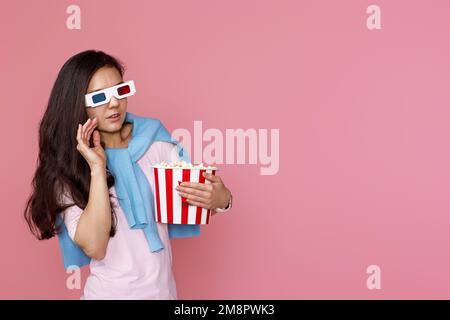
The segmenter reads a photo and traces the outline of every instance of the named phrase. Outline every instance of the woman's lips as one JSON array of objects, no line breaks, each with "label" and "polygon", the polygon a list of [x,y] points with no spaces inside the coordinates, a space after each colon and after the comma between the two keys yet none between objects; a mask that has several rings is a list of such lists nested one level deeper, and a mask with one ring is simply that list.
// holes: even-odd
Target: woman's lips
[{"label": "woman's lips", "polygon": [[114,122],[120,120],[121,116],[119,113],[117,116],[113,117],[111,116],[106,119]]}]

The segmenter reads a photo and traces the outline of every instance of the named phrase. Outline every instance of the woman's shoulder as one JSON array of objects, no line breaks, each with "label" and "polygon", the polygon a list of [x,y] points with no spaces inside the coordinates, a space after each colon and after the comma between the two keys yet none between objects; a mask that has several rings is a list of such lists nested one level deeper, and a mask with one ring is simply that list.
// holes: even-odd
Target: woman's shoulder
[{"label": "woman's shoulder", "polygon": [[[162,161],[171,161],[172,155],[173,157],[173,152],[177,152],[176,151],[176,145],[172,143],[165,141],[154,141],[148,149],[146,153],[147,157],[153,165]],[[175,147],[175,151],[174,150]]]},{"label": "woman's shoulder", "polygon": [[170,151],[177,146],[173,143],[166,141],[154,141],[150,148],[152,148],[161,151]]},{"label": "woman's shoulder", "polygon": [[163,128],[164,126],[161,120],[157,118],[147,116],[132,114],[134,113],[127,112],[127,119],[132,121],[138,124],[139,128],[142,130],[148,130],[148,128],[158,129],[162,126]]}]

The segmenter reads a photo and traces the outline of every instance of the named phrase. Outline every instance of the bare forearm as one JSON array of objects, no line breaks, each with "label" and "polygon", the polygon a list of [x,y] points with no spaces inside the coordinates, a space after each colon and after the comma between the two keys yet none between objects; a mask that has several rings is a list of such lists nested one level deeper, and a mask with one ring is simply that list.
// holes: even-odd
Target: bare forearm
[{"label": "bare forearm", "polygon": [[106,171],[103,169],[94,169],[91,170],[91,179],[88,203],[79,221],[75,236],[75,242],[84,250],[87,255],[97,259],[103,259],[109,239],[109,235],[111,227],[111,208],[109,200],[109,192],[106,177]]}]

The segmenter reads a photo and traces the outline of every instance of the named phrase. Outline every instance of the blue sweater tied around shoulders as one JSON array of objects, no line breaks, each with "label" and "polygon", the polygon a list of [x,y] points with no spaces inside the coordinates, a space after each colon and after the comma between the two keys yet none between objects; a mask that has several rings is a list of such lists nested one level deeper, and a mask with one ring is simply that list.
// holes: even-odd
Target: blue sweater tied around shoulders
[{"label": "blue sweater tied around shoulders", "polygon": [[[151,252],[157,252],[165,248],[158,234],[155,218],[153,194],[148,179],[137,162],[147,151],[154,141],[164,141],[177,145],[177,151],[180,158],[186,162],[190,162],[190,158],[178,141],[172,139],[171,135],[158,119],[142,117],[127,112],[125,122],[133,122],[132,137],[127,148],[106,148],[107,165],[115,180],[115,186],[117,197],[131,229],[143,229]],[[90,263],[91,258],[84,253],[81,248],[77,246],[71,238],[60,214],[57,214],[57,226],[61,227],[58,236],[59,243],[62,253],[65,269],[76,266],[80,267]],[[168,224],[169,237],[173,238],[197,236],[200,234],[200,225],[184,225]]]}]

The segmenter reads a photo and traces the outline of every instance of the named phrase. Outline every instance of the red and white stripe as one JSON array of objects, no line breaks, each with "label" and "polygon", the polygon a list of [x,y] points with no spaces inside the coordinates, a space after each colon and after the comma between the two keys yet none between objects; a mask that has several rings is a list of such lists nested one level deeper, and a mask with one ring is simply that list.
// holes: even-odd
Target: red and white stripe
[{"label": "red and white stripe", "polygon": [[215,174],[216,170],[208,169],[193,169],[171,168],[159,168],[155,167],[153,170],[154,184],[155,188],[154,192],[155,218],[156,222],[171,224],[209,224],[210,210],[208,209],[190,205],[180,196],[175,188],[180,183],[186,181],[209,184],[211,183],[202,176],[203,172]]}]

